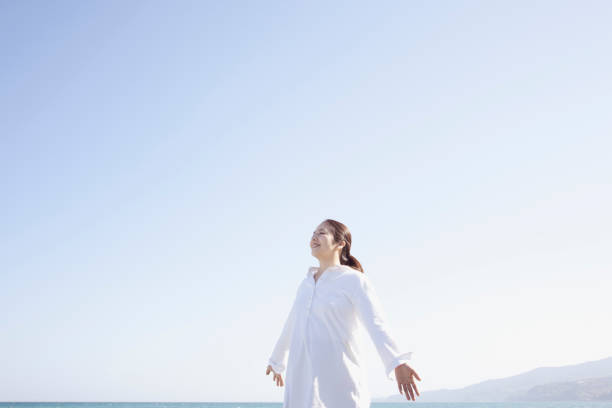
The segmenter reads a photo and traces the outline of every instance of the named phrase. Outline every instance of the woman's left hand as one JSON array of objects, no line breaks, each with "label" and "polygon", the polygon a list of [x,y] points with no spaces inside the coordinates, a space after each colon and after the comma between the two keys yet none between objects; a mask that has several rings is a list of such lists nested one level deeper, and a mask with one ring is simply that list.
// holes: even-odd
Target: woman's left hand
[{"label": "woman's left hand", "polygon": [[395,375],[398,385],[399,392],[402,393],[402,390],[407,399],[415,400],[415,395],[420,396],[418,390],[414,381],[414,378],[421,380],[418,374],[408,365],[408,364],[404,363],[399,365],[395,368]]}]

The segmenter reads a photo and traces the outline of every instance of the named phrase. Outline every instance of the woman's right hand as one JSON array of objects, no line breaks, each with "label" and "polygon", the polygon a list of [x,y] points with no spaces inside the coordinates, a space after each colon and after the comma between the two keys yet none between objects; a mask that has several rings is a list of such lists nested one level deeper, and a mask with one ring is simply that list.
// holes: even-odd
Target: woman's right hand
[{"label": "woman's right hand", "polygon": [[276,381],[277,385],[282,387],[284,384],[281,374],[276,373],[270,365],[267,366],[266,375],[269,375],[270,372],[274,373],[273,374],[273,381]]}]

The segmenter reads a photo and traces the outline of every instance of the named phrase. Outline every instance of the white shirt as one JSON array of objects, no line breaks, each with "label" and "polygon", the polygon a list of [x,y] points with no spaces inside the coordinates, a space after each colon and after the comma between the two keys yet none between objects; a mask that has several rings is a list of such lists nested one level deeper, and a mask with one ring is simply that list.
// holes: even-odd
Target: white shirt
[{"label": "white shirt", "polygon": [[371,399],[368,386],[365,382],[365,369],[360,351],[358,331],[362,327],[366,328],[376,348],[385,368],[385,372],[389,380],[395,381],[394,369],[399,365],[410,360],[412,352],[405,352],[399,348],[389,330],[382,307],[372,285],[365,274],[346,265],[335,265],[327,268],[315,283],[314,276],[319,267],[309,267],[306,276],[299,286],[290,312],[268,362],[276,373],[283,374],[285,388],[283,408],[369,408]]}]

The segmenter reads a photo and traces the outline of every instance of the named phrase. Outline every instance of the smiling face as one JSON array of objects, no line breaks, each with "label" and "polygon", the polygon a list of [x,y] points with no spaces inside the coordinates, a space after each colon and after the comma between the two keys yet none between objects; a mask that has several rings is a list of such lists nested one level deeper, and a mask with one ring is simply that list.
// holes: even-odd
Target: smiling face
[{"label": "smiling face", "polygon": [[338,243],[334,243],[333,233],[332,232],[325,222],[319,224],[313,233],[310,243],[311,251],[312,255],[319,259],[333,259],[336,251],[339,255],[343,247]]}]

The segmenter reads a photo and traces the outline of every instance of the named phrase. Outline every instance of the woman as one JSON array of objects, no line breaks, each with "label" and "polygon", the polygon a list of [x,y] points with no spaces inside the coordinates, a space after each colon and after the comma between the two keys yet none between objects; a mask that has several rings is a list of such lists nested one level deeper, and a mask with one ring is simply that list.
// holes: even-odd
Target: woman
[{"label": "woman", "polygon": [[273,379],[279,387],[284,385],[283,374],[287,368],[283,408],[368,408],[370,404],[370,395],[365,379],[365,372],[357,337],[358,321],[366,328],[375,345],[389,379],[397,381],[399,392],[413,400],[419,395],[414,379],[421,380],[417,373],[406,363],[413,353],[400,350],[389,331],[382,308],[374,289],[356,258],[350,255],[351,235],[347,227],[338,221],[326,219],[315,230],[310,243],[312,254],[318,259],[320,267],[311,267],[298,288],[293,305],[269,360],[266,375],[273,371]]}]

